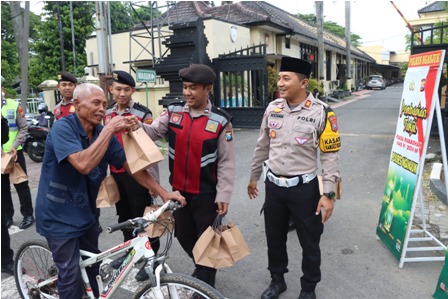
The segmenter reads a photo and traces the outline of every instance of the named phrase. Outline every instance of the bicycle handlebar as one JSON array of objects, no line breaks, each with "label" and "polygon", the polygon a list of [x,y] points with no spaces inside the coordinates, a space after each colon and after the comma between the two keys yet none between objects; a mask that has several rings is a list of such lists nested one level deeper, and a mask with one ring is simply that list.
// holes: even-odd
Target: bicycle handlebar
[{"label": "bicycle handlebar", "polygon": [[177,209],[182,207],[180,202],[176,201],[169,200],[163,204],[160,208],[154,211],[146,213],[143,217],[138,217],[113,225],[107,227],[107,232],[111,233],[118,230],[129,227],[132,227],[149,222],[153,222],[157,221],[157,219],[165,210],[169,210],[174,211]]}]

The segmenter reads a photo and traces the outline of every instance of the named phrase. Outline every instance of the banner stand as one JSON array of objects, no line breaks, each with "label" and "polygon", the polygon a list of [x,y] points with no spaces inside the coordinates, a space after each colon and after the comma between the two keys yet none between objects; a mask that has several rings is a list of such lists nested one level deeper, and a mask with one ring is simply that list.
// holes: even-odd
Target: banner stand
[{"label": "banner stand", "polygon": [[[431,233],[427,229],[423,196],[421,185],[425,161],[425,159],[422,159],[415,191],[408,225],[404,243],[399,264],[399,268],[403,268],[405,262],[439,261],[445,261],[445,254],[447,247]],[[444,173],[445,175],[445,183],[448,192],[448,178],[447,155],[445,148],[445,144],[442,120],[438,95],[435,93],[433,100],[432,110],[429,117],[428,130],[430,129],[433,120],[434,112],[435,112],[438,124],[442,157]],[[417,202],[417,199],[420,205],[420,209],[422,224],[422,229],[412,229]],[[407,257],[407,253],[412,252],[429,252],[434,255],[434,253],[439,251],[443,254],[440,256]],[[430,134],[425,135],[425,144],[422,157],[426,156],[427,148]],[[419,244],[423,242],[432,242],[433,246],[423,246]],[[411,244],[415,244],[419,243],[415,246],[408,246]]]}]

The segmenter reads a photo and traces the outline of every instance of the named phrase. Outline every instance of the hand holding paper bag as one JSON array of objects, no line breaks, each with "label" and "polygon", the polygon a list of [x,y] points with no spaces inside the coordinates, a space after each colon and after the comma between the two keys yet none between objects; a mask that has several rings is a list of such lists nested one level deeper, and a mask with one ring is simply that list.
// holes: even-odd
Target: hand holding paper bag
[{"label": "hand holding paper bag", "polygon": [[133,174],[143,169],[145,169],[151,165],[160,161],[164,158],[156,144],[154,143],[142,128],[138,129],[122,135],[123,139],[124,150],[126,155],[127,162],[129,166],[131,173]]}]

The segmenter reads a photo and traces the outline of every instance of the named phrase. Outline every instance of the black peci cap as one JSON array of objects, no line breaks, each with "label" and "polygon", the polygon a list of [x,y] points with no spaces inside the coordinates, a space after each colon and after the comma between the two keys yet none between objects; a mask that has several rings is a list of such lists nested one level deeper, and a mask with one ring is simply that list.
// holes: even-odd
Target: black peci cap
[{"label": "black peci cap", "polygon": [[112,76],[113,82],[116,82],[122,84],[128,85],[132,87],[135,87],[136,85],[134,78],[128,73],[124,71],[116,70],[118,71],[113,71]]},{"label": "black peci cap", "polygon": [[311,72],[312,65],[308,61],[301,59],[289,57],[282,57],[280,69],[280,72],[285,71],[294,72],[302,74],[308,77],[310,76]]},{"label": "black peci cap", "polygon": [[57,75],[58,82],[62,81],[66,81],[71,82],[75,84],[77,84],[77,78],[71,74],[67,72],[61,71],[59,72],[58,73],[58,77]]},{"label": "black peci cap", "polygon": [[179,75],[184,82],[188,82],[206,84],[213,84],[214,81],[216,77],[214,70],[210,67],[206,65],[200,64],[193,64],[186,68],[184,68],[179,70]]}]

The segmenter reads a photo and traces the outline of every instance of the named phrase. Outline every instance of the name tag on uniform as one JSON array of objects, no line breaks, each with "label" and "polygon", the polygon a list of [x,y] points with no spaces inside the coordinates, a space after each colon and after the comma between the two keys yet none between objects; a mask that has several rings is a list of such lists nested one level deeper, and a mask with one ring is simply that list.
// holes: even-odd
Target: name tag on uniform
[{"label": "name tag on uniform", "polygon": [[205,130],[210,132],[212,133],[216,133],[218,128],[218,122],[213,120],[208,120]]}]

